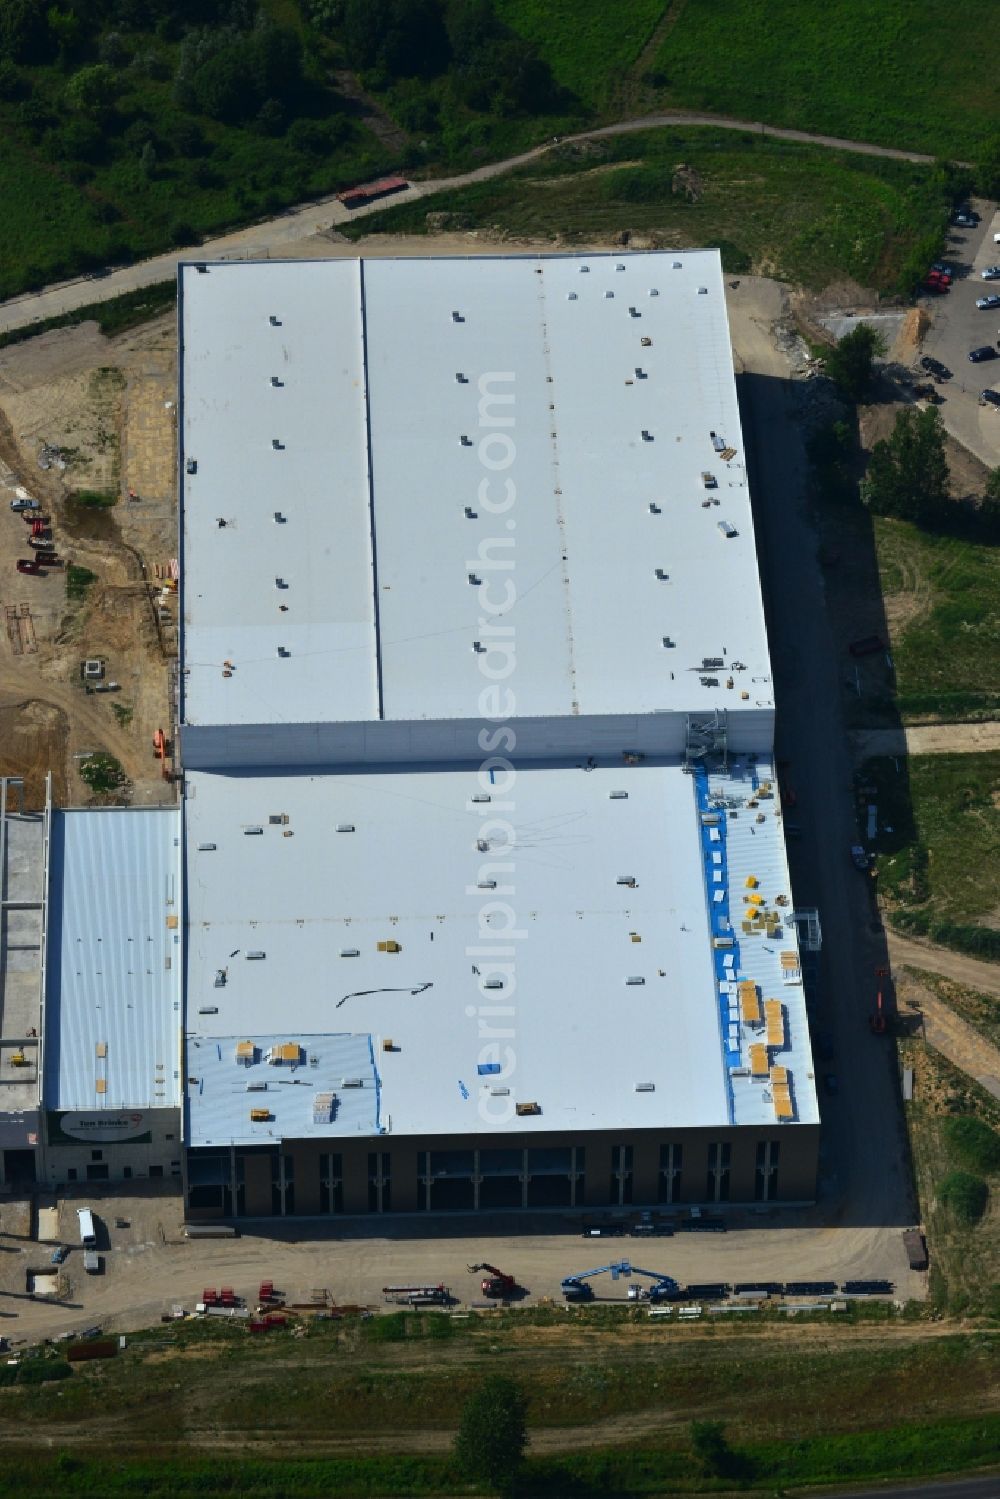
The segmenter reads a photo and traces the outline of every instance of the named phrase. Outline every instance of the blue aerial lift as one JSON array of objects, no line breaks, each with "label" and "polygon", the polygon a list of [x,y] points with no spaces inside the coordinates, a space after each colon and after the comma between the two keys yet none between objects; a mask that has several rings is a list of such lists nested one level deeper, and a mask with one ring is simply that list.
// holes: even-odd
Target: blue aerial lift
[{"label": "blue aerial lift", "polygon": [[593,1298],[594,1292],[589,1282],[592,1278],[609,1272],[614,1280],[628,1278],[634,1274],[645,1276],[654,1282],[645,1297],[635,1293],[641,1288],[629,1288],[629,1299],[648,1299],[652,1301],[672,1299],[679,1289],[677,1282],[668,1276],[634,1267],[629,1260],[621,1260],[607,1265],[568,1276],[561,1281],[561,1289],[566,1301],[588,1301]]}]

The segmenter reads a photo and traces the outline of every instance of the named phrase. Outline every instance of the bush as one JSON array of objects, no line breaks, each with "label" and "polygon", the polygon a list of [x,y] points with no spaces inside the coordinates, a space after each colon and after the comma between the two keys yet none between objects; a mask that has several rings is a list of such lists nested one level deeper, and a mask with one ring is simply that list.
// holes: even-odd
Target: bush
[{"label": "bush", "polygon": [[942,1180],[937,1189],[938,1200],[958,1224],[973,1225],[980,1220],[985,1210],[988,1197],[988,1189],[985,1181],[978,1177],[962,1171],[953,1171]]},{"label": "bush", "polygon": [[17,1383],[35,1385],[62,1380],[72,1375],[72,1369],[68,1362],[60,1359],[31,1359],[22,1362],[17,1369]]},{"label": "bush", "polygon": [[986,1175],[1000,1171],[1000,1135],[981,1119],[973,1116],[946,1119],[943,1127],[946,1140],[954,1154],[968,1167],[974,1171]]},{"label": "bush", "polygon": [[105,752],[96,752],[79,763],[79,773],[82,780],[95,795],[106,795],[120,790],[127,785],[127,776],[119,761],[113,756]]},{"label": "bush", "polygon": [[73,493],[71,497],[73,503],[79,506],[90,509],[97,509],[112,508],[117,502],[117,495],[110,491],[99,491],[81,490]]}]

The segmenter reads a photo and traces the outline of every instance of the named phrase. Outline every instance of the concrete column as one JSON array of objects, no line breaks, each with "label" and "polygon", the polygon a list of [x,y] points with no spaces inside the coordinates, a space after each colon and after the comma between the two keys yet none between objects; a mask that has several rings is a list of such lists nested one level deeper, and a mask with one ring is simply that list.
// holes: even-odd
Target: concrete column
[{"label": "concrete column", "polygon": [[398,1145],[391,1149],[391,1177],[392,1211],[397,1212],[416,1212],[422,1204],[419,1195],[421,1185],[418,1180],[418,1153],[413,1147]]},{"label": "concrete column", "polygon": [[659,1160],[660,1142],[654,1139],[639,1139],[634,1142],[633,1155],[633,1203],[637,1205],[648,1205],[657,1203],[659,1180]]},{"label": "concrete column", "polygon": [[612,1145],[610,1141],[595,1140],[586,1144],[586,1173],[584,1199],[587,1206],[609,1205],[609,1184],[612,1168]]},{"label": "concrete column", "polygon": [[272,1192],[272,1161],[270,1155],[245,1155],[244,1161],[245,1211],[247,1216],[269,1216],[273,1215]]}]

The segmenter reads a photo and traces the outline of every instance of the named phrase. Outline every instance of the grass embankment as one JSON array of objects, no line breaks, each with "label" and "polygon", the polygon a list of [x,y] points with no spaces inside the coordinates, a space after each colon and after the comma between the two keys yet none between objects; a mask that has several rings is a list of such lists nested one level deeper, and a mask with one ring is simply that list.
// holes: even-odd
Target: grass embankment
[{"label": "grass embankment", "polygon": [[451,193],[397,205],[345,228],[352,239],[378,232],[420,234],[434,226],[496,230],[505,235],[532,240],[609,241],[625,230],[666,246],[720,245],[729,271],[761,270],[815,287],[846,276],[877,289],[893,289],[913,241],[941,227],[945,209],[927,168],[772,141],[748,134],[694,128],[648,131],[576,145],[569,143],[519,171]]},{"label": "grass embankment", "polygon": [[[107,1363],[83,1365],[57,1385],[0,1390],[0,1428],[9,1458],[0,1490],[16,1476],[20,1493],[79,1492],[196,1493],[380,1494],[470,1493],[446,1456],[462,1403],[481,1371],[499,1361],[527,1390],[531,1431],[545,1436],[546,1453],[529,1460],[524,1493],[639,1494],[698,1492],[721,1486],[702,1478],[690,1446],[690,1421],[710,1415],[722,1421],[756,1488],[955,1471],[995,1460],[1000,1428],[995,1406],[995,1335],[989,1332],[931,1337],[882,1309],[862,1315],[857,1327],[833,1322],[802,1328],[776,1319],[763,1326],[664,1326],[624,1307],[619,1315],[567,1316],[561,1309],[460,1320],[406,1313],[368,1323],[314,1324],[303,1338],[281,1331],[253,1340],[239,1327],[191,1323],[132,1336],[124,1354]],[[281,1442],[281,1460],[217,1459],[220,1436],[232,1452],[253,1441]],[[50,1423],[72,1456],[48,1451]],[[388,1442],[396,1455],[357,1455]],[[16,1460],[19,1443],[33,1451],[30,1465]],[[615,1444],[617,1421],[628,1417],[621,1447]]]},{"label": "grass embankment", "polygon": [[[921,1214],[930,1245],[932,1299],[937,1308],[957,1314],[972,1311],[1000,1318],[1000,1133],[1000,1103],[926,1043],[914,1037],[900,1042],[902,1064],[915,1070],[914,1099],[905,1106]],[[977,1199],[986,1205],[979,1212]]]},{"label": "grass embankment", "polygon": [[890,629],[896,684],[895,707],[904,720],[990,718],[1000,713],[1000,548],[923,532],[905,522],[876,516],[873,521],[881,586],[892,616],[895,611],[900,623]]},{"label": "grass embankment", "polygon": [[859,773],[859,783],[876,788],[864,798],[878,807],[878,831],[875,843],[880,890],[890,921],[900,928],[981,957],[1000,959],[1000,932],[987,923],[1000,911],[1000,863],[995,856],[1000,843],[1000,751],[977,754],[942,754],[866,760]]},{"label": "grass embankment", "polygon": [[948,1006],[993,1046],[1000,1047],[1000,999],[992,995],[983,993],[950,979],[915,968],[914,973],[920,984]]},{"label": "grass embankment", "polygon": [[[994,0],[968,0],[956,25],[942,24],[942,10],[929,0],[841,0],[833,11],[796,0],[720,0],[677,7],[680,12],[653,65],[664,81],[662,100],[674,106],[693,106],[835,136],[918,150],[937,156],[972,160],[1000,116],[1000,73],[996,65]],[[549,56],[563,44],[554,37]]]},{"label": "grass embankment", "polygon": [[19,343],[56,329],[76,326],[94,320],[106,337],[111,337],[152,319],[176,305],[176,281],[170,280],[102,301],[86,305],[66,313],[39,320],[25,326],[0,333],[0,348]]},{"label": "grass embankment", "polygon": [[547,62],[557,83],[600,112],[613,101],[623,76],[632,68],[670,4],[670,0],[629,0],[628,5],[608,5],[606,0],[497,0],[497,10],[507,24],[532,43],[539,56]]}]

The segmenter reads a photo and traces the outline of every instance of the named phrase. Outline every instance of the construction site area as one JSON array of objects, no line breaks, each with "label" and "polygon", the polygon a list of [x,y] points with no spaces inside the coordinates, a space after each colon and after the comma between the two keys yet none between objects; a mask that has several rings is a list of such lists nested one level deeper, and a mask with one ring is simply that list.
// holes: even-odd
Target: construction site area
[{"label": "construction site area", "polygon": [[[0,774],[23,776],[27,803],[42,806],[46,773],[52,774],[54,800],[61,806],[113,799],[151,805],[174,801],[170,762],[153,746],[156,734],[169,741],[172,672],[177,653],[177,570],[175,450],[175,336],[169,318],[109,341],[92,325],[47,335],[0,351],[0,594],[5,625],[0,644]],[[97,792],[78,774],[81,763],[93,754],[112,756],[123,771],[113,792]]]}]

